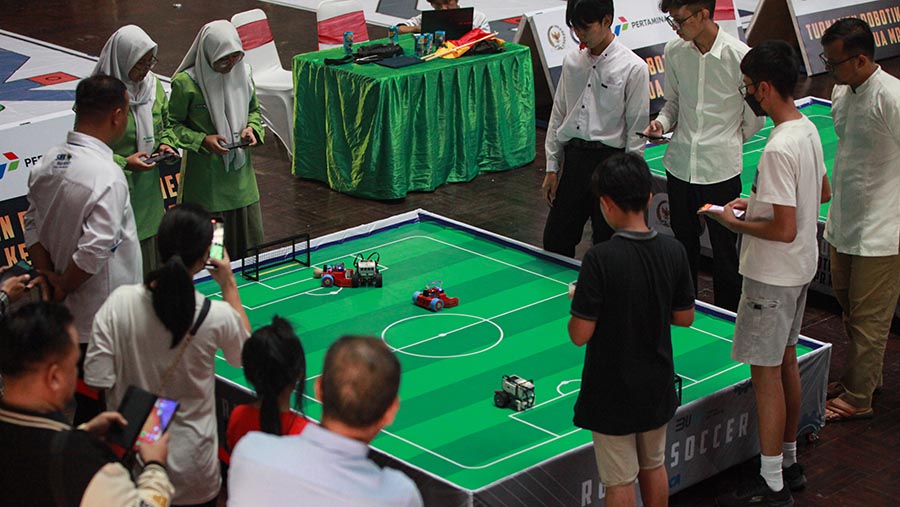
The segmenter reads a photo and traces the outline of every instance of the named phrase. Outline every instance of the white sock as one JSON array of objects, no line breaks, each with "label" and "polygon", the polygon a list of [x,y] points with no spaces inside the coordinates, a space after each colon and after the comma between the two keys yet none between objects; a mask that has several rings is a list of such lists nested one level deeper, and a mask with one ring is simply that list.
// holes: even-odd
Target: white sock
[{"label": "white sock", "polygon": [[770,489],[776,492],[780,491],[784,488],[782,473],[782,469],[783,453],[775,456],[769,456],[761,455],[761,465],[760,474],[765,480]]},{"label": "white sock", "polygon": [[797,461],[797,446],[796,441],[792,442],[783,442],[783,453],[784,459],[782,465],[783,468],[787,468],[798,462]]}]

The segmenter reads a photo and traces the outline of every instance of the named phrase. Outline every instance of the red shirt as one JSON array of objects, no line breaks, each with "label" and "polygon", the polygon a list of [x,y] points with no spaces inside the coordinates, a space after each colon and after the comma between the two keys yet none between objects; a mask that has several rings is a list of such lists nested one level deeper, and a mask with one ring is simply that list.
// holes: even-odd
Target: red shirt
[{"label": "red shirt", "polygon": [[[228,425],[226,436],[226,443],[229,449],[233,451],[238,441],[247,433],[253,431],[260,431],[260,410],[251,404],[238,405],[232,412]],[[296,435],[301,433],[306,426],[308,421],[304,416],[291,411],[281,412],[281,426],[283,435]]]}]

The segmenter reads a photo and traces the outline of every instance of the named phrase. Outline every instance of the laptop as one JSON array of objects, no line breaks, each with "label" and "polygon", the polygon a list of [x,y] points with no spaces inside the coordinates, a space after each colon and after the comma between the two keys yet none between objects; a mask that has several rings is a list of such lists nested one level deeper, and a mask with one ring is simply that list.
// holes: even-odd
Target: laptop
[{"label": "laptop", "polygon": [[474,11],[473,7],[465,8],[437,10],[428,10],[422,12],[422,18],[421,29],[422,33],[434,33],[435,31],[442,30],[446,32],[446,40],[455,40],[472,30]]}]

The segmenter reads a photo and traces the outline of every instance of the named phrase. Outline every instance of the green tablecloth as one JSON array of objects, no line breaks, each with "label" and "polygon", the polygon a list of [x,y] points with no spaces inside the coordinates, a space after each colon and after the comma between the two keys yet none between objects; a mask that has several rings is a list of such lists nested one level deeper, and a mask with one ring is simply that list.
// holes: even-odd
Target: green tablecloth
[{"label": "green tablecloth", "polygon": [[[295,100],[293,173],[297,176],[327,182],[332,189],[357,196],[376,199],[401,199],[410,191],[431,191],[444,183],[470,181],[481,172],[509,170],[530,163],[535,157],[534,87],[530,52],[526,46],[508,43],[501,54],[436,60],[394,70],[377,64],[324,66],[324,58],[341,58],[344,50],[337,48],[294,56],[293,64]],[[413,37],[407,34],[399,39],[406,55],[413,53]]]}]

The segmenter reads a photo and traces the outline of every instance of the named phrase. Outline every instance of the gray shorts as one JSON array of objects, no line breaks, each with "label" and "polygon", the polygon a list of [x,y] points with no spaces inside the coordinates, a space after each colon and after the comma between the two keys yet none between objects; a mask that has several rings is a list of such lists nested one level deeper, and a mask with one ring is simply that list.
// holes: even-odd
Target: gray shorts
[{"label": "gray shorts", "polygon": [[797,344],[806,302],[808,285],[785,287],[767,284],[744,277],[741,297],[739,302],[731,357],[736,361],[758,366],[778,366],[782,364],[785,348]]}]

